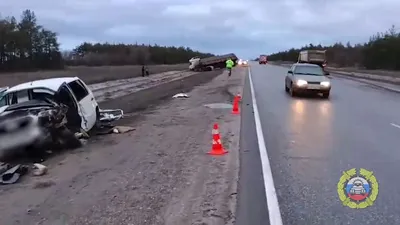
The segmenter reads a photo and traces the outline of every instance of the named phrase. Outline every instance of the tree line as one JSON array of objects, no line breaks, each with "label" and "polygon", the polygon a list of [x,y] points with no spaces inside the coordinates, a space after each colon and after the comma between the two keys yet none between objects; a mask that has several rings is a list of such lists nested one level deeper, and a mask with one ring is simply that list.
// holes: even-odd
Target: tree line
[{"label": "tree line", "polygon": [[393,25],[388,31],[378,33],[375,35],[371,36],[368,42],[363,44],[357,44],[353,45],[348,42],[347,44],[338,43],[328,46],[315,45],[311,44],[300,48],[294,48],[269,55],[267,60],[276,61],[289,61],[296,62],[300,51],[309,49],[322,50],[326,50],[326,56],[328,65],[335,67],[356,67],[368,69],[400,70],[400,34]]},{"label": "tree line", "polygon": [[89,66],[118,65],[134,65],[157,64],[171,64],[188,63],[189,59],[195,56],[204,57],[208,57],[213,56],[213,54],[207,53],[202,53],[198,51],[195,51],[187,47],[161,46],[156,45],[132,44],[120,44],[98,43],[94,44],[88,43],[83,43],[70,52],[65,52],[63,55],[67,65],[76,66],[84,65]]},{"label": "tree line", "polygon": [[14,17],[8,17],[0,18],[0,72],[62,69],[66,66],[95,66],[118,65],[167,64],[188,63],[188,60],[194,56],[205,57],[213,56],[213,54],[196,51],[186,47],[181,47],[135,44],[83,43],[70,51],[61,52],[56,33],[48,29],[37,23],[37,18],[34,12],[30,10],[23,11],[19,21]]},{"label": "tree line", "polygon": [[56,33],[49,30],[37,24],[37,19],[33,11],[27,10],[26,9],[22,14],[21,19],[19,22],[13,17],[8,17],[0,20],[0,71],[32,70],[36,68],[45,69],[56,69],[63,68],[63,65],[61,55],[59,51],[59,46]]}]

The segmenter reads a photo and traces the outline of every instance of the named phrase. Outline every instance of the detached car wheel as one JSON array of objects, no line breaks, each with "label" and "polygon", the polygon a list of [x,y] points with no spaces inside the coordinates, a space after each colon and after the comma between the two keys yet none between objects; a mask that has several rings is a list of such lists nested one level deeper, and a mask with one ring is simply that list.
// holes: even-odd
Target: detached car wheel
[{"label": "detached car wheel", "polygon": [[330,92],[326,93],[323,93],[322,96],[323,98],[328,99],[330,95]]}]

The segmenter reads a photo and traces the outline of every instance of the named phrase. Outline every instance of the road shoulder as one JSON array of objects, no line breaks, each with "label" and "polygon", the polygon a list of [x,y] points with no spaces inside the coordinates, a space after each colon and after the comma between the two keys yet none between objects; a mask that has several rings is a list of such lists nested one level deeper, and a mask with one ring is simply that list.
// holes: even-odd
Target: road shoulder
[{"label": "road shoulder", "polygon": [[238,196],[236,225],[245,225],[249,224],[254,225],[269,225],[269,219],[267,203],[265,194],[265,190],[260,156],[257,136],[254,118],[254,114],[249,80],[247,75],[243,93],[241,126],[240,149],[240,169],[238,189]]},{"label": "road shoulder", "polygon": [[[130,116],[122,121],[127,125],[132,126],[137,130],[124,134],[115,134],[96,138],[83,148],[56,157],[46,162],[50,173],[42,177],[28,179],[0,191],[0,205],[2,224],[80,224],[169,224],[173,225],[202,224],[222,224],[233,223],[234,219],[237,190],[240,122],[240,116],[231,114],[231,108],[219,109],[207,108],[204,104],[220,103],[231,104],[234,90],[239,90],[245,69],[237,68],[230,79],[224,73],[210,82],[195,88],[188,93],[189,98],[171,100],[158,106]],[[222,142],[229,153],[223,156],[216,157],[205,154],[211,149],[212,137],[212,127],[215,122],[219,123]],[[120,100],[119,104],[128,104]]]}]

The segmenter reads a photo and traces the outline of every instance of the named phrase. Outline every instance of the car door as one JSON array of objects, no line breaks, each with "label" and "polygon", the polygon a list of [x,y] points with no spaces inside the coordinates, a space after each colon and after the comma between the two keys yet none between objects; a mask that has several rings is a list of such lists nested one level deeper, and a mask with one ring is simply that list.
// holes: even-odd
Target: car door
[{"label": "car door", "polygon": [[74,80],[74,81],[68,83],[68,85],[75,97],[79,106],[83,118],[86,122],[86,128],[85,130],[87,131],[92,129],[96,123],[97,118],[96,111],[96,106],[92,103],[96,101],[95,100],[92,94],[90,94],[88,89],[86,88],[84,84],[78,80]]},{"label": "car door", "polygon": [[88,131],[88,125],[87,127],[88,122],[84,116],[84,115],[81,108],[78,103],[72,91],[69,86],[65,83],[59,87],[58,91],[54,94],[54,99],[57,103],[61,103],[67,106],[68,106],[67,117],[68,122],[68,126],[71,130],[71,126],[72,127],[78,131],[80,130],[76,128],[81,128],[86,131],[87,129]]},{"label": "car door", "polygon": [[81,80],[79,78],[78,82],[87,89],[88,93],[89,93],[92,104],[96,109],[98,106],[98,104],[95,98],[93,93],[89,87]]}]

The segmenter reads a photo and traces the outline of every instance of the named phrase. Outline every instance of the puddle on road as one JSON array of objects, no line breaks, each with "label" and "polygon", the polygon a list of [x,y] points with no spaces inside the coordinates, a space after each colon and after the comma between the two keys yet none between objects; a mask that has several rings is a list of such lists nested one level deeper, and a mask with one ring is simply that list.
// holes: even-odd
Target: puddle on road
[{"label": "puddle on road", "polygon": [[231,109],[232,107],[232,105],[231,104],[223,103],[214,103],[210,104],[205,104],[204,106],[209,108],[216,109]]}]

